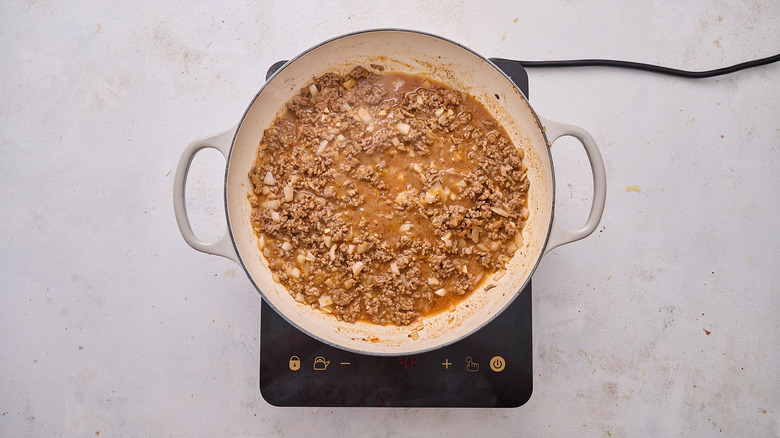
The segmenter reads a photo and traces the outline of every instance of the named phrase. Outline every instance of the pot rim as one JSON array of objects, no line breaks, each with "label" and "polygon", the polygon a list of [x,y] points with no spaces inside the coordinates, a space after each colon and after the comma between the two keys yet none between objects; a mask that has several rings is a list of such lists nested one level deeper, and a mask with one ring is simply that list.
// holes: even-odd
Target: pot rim
[{"label": "pot rim", "polygon": [[[329,43],[345,38],[363,34],[382,32],[392,32],[416,34],[435,38],[454,45],[469,52],[486,63],[500,74],[522,97],[529,109],[546,144],[550,144],[538,114],[534,111],[526,96],[504,71],[487,58],[475,51],[455,41],[427,32],[398,28],[377,28],[351,32],[327,39],[303,51],[283,64],[266,80],[250,102],[235,128],[227,156],[224,177],[224,206],[228,233],[239,263],[254,287],[260,294],[263,300],[268,305],[287,322],[302,332],[327,345],[346,351],[358,354],[374,356],[389,357],[398,356],[399,352],[394,351],[384,352],[367,351],[338,344],[309,331],[304,329],[287,315],[279,310],[268,298],[255,281],[246,266],[237,246],[230,219],[228,204],[228,174],[233,151],[238,133],[249,112],[268,85],[286,68],[303,56]],[[520,287],[501,309],[460,337],[428,347],[400,352],[405,355],[421,354],[451,345],[464,339],[481,329],[491,322],[507,308],[515,300],[528,284],[545,253],[549,241],[554,220],[556,183],[552,155],[549,147],[546,147],[550,169],[551,191],[551,206],[550,217],[541,250],[534,263]]]}]

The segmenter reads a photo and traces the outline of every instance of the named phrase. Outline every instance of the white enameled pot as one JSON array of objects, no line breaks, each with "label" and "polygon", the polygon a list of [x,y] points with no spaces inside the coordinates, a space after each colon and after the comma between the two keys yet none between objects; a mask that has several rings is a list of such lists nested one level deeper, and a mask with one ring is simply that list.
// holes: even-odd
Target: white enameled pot
[{"label": "white enameled pot", "polygon": [[[467,48],[441,37],[409,30],[383,29],[348,34],[319,44],[286,63],[264,85],[252,101],[238,124],[227,131],[195,141],[184,150],[177,169],[174,185],[174,206],[177,223],[186,242],[196,250],[229,258],[243,267],[249,278],[267,302],[290,323],[319,340],[340,348],[364,354],[379,355],[404,355],[428,351],[454,342],[477,330],[501,312],[522,290],[545,253],[558,246],[584,238],[595,230],[602,216],[606,195],[606,177],[601,155],[592,137],[581,128],[544,119],[535,113],[522,93],[503,72],[487,59]],[[486,292],[481,286],[454,310],[425,318],[407,327],[374,325],[367,323],[346,323],[307,305],[296,302],[282,285],[273,281],[267,262],[257,246],[257,239],[250,222],[251,207],[246,195],[252,190],[248,174],[253,164],[263,132],[292,96],[314,77],[329,72],[347,73],[353,66],[382,63],[386,70],[425,75],[471,94],[483,104],[504,127],[515,145],[523,148],[530,181],[529,202],[530,216],[523,231],[524,243],[508,264],[505,275],[482,283],[497,285]],[[226,158],[224,190],[228,231],[216,242],[206,243],[195,237],[187,216],[184,198],[187,174],[194,155],[203,148],[217,148]],[[564,229],[553,218],[555,189],[553,168],[549,147],[561,136],[574,136],[584,147],[592,169],[594,191],[590,214],[584,226],[576,230]],[[412,330],[417,331],[417,340],[409,336]]]}]

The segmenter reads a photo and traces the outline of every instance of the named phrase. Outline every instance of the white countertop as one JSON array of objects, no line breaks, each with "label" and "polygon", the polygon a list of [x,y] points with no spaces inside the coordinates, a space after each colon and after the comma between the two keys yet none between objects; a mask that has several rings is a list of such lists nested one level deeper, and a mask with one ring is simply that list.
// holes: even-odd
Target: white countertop
[{"label": "white countertop", "polygon": [[[595,137],[603,154],[608,176],[607,207],[598,233],[546,255],[534,277],[534,395],[518,409],[279,409],[266,404],[258,390],[258,328],[260,297],[237,264],[197,252],[185,245],[174,222],[171,198],[174,168],[188,142],[234,125],[264,80],[266,69],[275,61],[288,58],[325,39],[365,28],[398,27],[429,31],[455,40],[487,56],[526,59],[614,58],[702,71],[780,52],[780,3],[770,0],[747,2],[420,2],[364,3],[300,1],[291,6],[268,2],[223,6],[216,2],[30,2],[0,3],[0,191],[3,219],[0,234],[0,435],[5,436],[394,436],[780,436],[780,293],[780,64],[713,79],[693,81],[633,71],[597,69],[529,70],[531,104],[543,116],[583,126]],[[220,196],[224,161],[215,150],[197,155],[189,181],[189,210],[199,236],[208,241],[217,238],[225,227]],[[583,150],[572,140],[560,140],[553,147],[559,189],[557,215],[572,226],[583,222],[590,202],[590,177]]]}]

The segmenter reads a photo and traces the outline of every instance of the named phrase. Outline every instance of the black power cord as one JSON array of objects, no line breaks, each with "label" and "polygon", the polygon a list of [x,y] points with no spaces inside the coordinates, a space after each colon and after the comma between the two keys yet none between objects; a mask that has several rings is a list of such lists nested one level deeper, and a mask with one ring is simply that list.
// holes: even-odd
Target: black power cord
[{"label": "black power cord", "polygon": [[[518,60],[514,61],[520,64],[525,68],[546,68],[569,67],[609,67],[639,70],[680,77],[695,79],[707,78],[729,74],[742,70],[765,65],[780,61],[780,54],[768,57],[749,61],[727,67],[712,70],[702,71],[689,71],[648,64],[636,62],[602,59],[562,60],[540,61],[528,61]],[[508,61],[513,61],[508,59],[496,58],[493,60]]]}]

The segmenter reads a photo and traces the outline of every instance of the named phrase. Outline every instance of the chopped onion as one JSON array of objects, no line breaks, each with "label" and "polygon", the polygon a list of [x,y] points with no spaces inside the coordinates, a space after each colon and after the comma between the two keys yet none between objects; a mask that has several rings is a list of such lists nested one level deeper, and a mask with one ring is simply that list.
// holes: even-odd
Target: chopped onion
[{"label": "chopped onion", "polygon": [[342,142],[346,140],[346,137],[342,134],[338,134],[336,137],[336,139]]},{"label": "chopped onion", "polygon": [[353,279],[346,279],[343,284],[346,289],[350,289],[355,284],[355,280]]},{"label": "chopped onion", "polygon": [[410,338],[415,341],[419,339],[419,336],[418,331],[412,331],[408,336]]},{"label": "chopped onion", "polygon": [[288,242],[285,241],[282,245],[282,249],[286,251],[290,251],[292,249],[292,245]]},{"label": "chopped onion", "polygon": [[268,200],[270,201],[265,201],[260,204],[264,208],[272,210],[276,210],[277,209],[279,205],[279,201],[277,200]]},{"label": "chopped onion", "polygon": [[394,146],[399,146],[401,144],[400,140],[396,137],[393,137],[391,140]]},{"label": "chopped onion", "polygon": [[435,294],[442,297],[445,295],[446,295],[447,291],[445,288],[442,288],[435,291],[434,290],[434,294]]},{"label": "chopped onion", "polygon": [[434,116],[438,118],[440,116],[444,113],[444,108],[440,108],[435,111]]},{"label": "chopped onion", "polygon": [[348,246],[347,253],[351,255],[355,251],[356,245],[352,244],[351,244]]},{"label": "chopped onion", "polygon": [[317,156],[318,155],[321,155],[324,151],[328,144],[328,140],[322,140],[316,151]]},{"label": "chopped onion", "polygon": [[362,243],[358,245],[357,246],[355,252],[355,253],[359,255],[364,253],[368,250],[369,246],[369,244],[367,243]]},{"label": "chopped onion", "polygon": [[356,82],[354,78],[350,78],[347,80],[342,84],[345,89],[349,89],[355,86]]},{"label": "chopped onion", "polygon": [[309,91],[310,91],[312,97],[316,96],[318,93],[319,92],[315,84],[311,84],[309,87]]},{"label": "chopped onion", "polygon": [[358,261],[351,267],[353,275],[354,276],[358,276],[363,269],[364,268],[364,264],[360,261]]},{"label": "chopped onion", "polygon": [[298,254],[296,258],[298,264],[303,265],[305,262],[306,261],[305,256],[304,254]]},{"label": "chopped onion", "polygon": [[332,279],[329,278],[325,280],[325,284],[329,287],[331,288],[335,287],[335,284]]},{"label": "chopped onion", "polygon": [[304,295],[300,292],[298,292],[295,297],[295,301],[300,302],[304,302]]},{"label": "chopped onion", "polygon": [[396,263],[395,262],[391,262],[390,265],[390,269],[393,274],[400,275],[400,271]]},{"label": "chopped onion", "polygon": [[364,123],[368,123],[371,122],[372,118],[371,114],[364,108],[360,107],[357,112],[357,113],[360,118]]},{"label": "chopped onion", "polygon": [[294,197],[294,191],[293,187],[288,185],[283,188],[285,199],[288,203],[289,202],[293,201]]},{"label": "chopped onion", "polygon": [[428,284],[431,285],[436,285],[440,284],[439,280],[434,277],[429,277],[427,280]]},{"label": "chopped onion", "polygon": [[297,268],[292,268],[288,274],[289,275],[294,278],[299,279],[301,275],[301,274],[300,270],[296,267]]},{"label": "chopped onion", "polygon": [[271,217],[273,221],[279,223],[281,220],[280,214],[276,211],[272,211],[271,213]]},{"label": "chopped onion", "polygon": [[478,243],[479,241],[479,229],[477,228],[473,228],[471,232],[471,237],[470,235],[471,240],[475,243]]},{"label": "chopped onion", "polygon": [[517,246],[519,248],[523,246],[523,244],[524,240],[521,232],[518,232],[514,237],[514,242]]},{"label": "chopped onion", "polygon": [[507,271],[503,270],[501,271],[500,271],[493,276],[493,279],[497,281],[501,279],[506,273],[506,272]]},{"label": "chopped onion", "polygon": [[462,273],[467,274],[468,272],[468,266],[465,264],[463,264],[461,269]]},{"label": "chopped onion", "polygon": [[329,252],[329,257],[331,261],[335,260],[336,256],[336,253],[337,245],[332,245]]},{"label": "chopped onion", "polygon": [[405,232],[409,231],[412,227],[412,225],[408,223],[404,223],[399,227],[399,231],[401,232]]},{"label": "chopped onion", "polygon": [[327,247],[331,247],[332,241],[332,237],[329,235],[325,235],[322,237],[323,241]]},{"label": "chopped onion", "polygon": [[323,295],[318,298],[318,302],[320,306],[321,307],[325,307],[333,304],[333,302],[331,296],[327,295]]},{"label": "chopped onion", "polygon": [[314,262],[316,259],[312,252],[308,250],[305,256],[305,260],[309,261],[310,262]]},{"label": "chopped onion", "polygon": [[502,207],[498,206],[500,207],[491,207],[491,210],[495,213],[501,216],[505,217],[509,217],[511,215],[510,214],[507,210]]},{"label": "chopped onion", "polygon": [[263,235],[260,235],[258,239],[258,245],[257,243],[258,249],[262,250],[265,246],[265,239]]},{"label": "chopped onion", "polygon": [[266,174],[264,179],[263,182],[266,185],[275,185],[275,180],[271,172],[269,170]]},{"label": "chopped onion", "polygon": [[340,130],[336,128],[330,128],[329,130],[328,128],[328,133],[331,134],[335,135],[340,133]]},{"label": "chopped onion", "polygon": [[408,134],[410,131],[411,126],[405,123],[399,123],[395,125],[395,129],[399,132],[404,135]]}]

